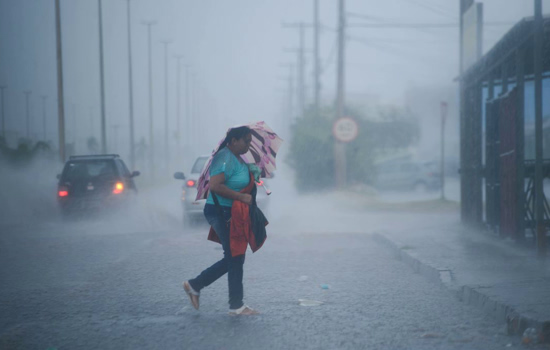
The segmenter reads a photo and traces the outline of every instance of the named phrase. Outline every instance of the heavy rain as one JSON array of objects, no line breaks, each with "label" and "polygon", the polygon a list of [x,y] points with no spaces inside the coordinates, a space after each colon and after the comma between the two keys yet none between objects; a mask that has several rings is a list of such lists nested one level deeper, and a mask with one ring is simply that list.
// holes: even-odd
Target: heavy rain
[{"label": "heavy rain", "polygon": [[207,1],[171,0],[0,0],[0,349],[455,349],[550,348],[550,262],[547,257],[550,215],[550,0],[270,0]]}]

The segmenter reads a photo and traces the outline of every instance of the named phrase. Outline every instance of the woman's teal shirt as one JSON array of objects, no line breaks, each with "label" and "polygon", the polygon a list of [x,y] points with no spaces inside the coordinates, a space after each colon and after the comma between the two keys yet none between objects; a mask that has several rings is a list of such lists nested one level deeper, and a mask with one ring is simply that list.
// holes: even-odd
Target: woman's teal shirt
[{"label": "woman's teal shirt", "polygon": [[[213,158],[210,168],[210,177],[223,173],[225,176],[225,185],[232,190],[239,192],[247,186],[250,180],[249,170],[247,165],[244,162],[240,162],[238,158],[226,147],[224,147]],[[216,194],[220,205],[231,207],[234,201]],[[213,200],[211,190],[209,193],[206,203],[209,204],[215,204]]]}]

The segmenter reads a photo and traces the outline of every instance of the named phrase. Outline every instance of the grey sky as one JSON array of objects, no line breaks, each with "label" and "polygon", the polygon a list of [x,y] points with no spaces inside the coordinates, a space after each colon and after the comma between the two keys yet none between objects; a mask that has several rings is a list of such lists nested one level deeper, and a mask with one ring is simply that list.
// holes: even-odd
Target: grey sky
[{"label": "grey sky", "polygon": [[[132,41],[135,114],[138,138],[145,135],[148,112],[147,87],[147,35],[142,20],[155,20],[159,23],[153,27],[154,111],[156,132],[161,134],[164,124],[164,64],[162,40],[171,39],[169,67],[169,105],[171,130],[175,124],[175,93],[176,75],[174,54],[182,54],[193,67],[204,101],[201,115],[208,116],[209,123],[201,127],[212,129],[205,137],[205,145],[220,138],[227,126],[252,120],[266,120],[275,128],[280,125],[283,111],[286,70],[280,67],[280,63],[295,62],[295,55],[282,51],[298,45],[297,30],[281,28],[283,22],[312,21],[312,0],[240,0],[232,1],[132,0]],[[348,36],[367,41],[369,45],[353,40],[347,42],[346,90],[351,94],[375,94],[381,102],[403,103],[404,91],[412,86],[450,86],[458,70],[458,28],[432,30],[349,28]],[[41,120],[42,111],[40,95],[48,95],[49,132],[55,141],[56,86],[54,0],[0,0],[0,85],[7,85],[6,98],[7,128],[24,132],[24,90],[32,90],[32,113],[34,120]],[[84,139],[93,127],[93,134],[99,136],[99,82],[97,0],[61,0],[66,110],[69,128],[74,128],[74,114],[78,121],[77,137]],[[106,104],[109,134],[112,138],[112,124],[119,124],[124,128],[128,123],[128,83],[125,0],[103,0],[103,17],[105,48]],[[457,22],[458,0],[389,0],[383,1],[347,0],[348,12],[396,22],[444,23]],[[485,0],[484,5],[485,22],[516,22],[523,17],[532,15],[533,0]],[[322,76],[323,98],[331,102],[335,88],[335,34],[327,28],[321,34],[321,60],[326,68]],[[337,0],[320,0],[321,22],[329,28],[335,28],[337,17]],[[484,46],[485,52],[511,25],[486,27]],[[311,100],[311,55],[307,54],[307,79],[308,91]],[[312,33],[309,29],[305,37],[308,48],[312,48]],[[362,19],[349,17],[348,23],[362,23]],[[544,13],[549,9],[548,0],[544,0]]]}]

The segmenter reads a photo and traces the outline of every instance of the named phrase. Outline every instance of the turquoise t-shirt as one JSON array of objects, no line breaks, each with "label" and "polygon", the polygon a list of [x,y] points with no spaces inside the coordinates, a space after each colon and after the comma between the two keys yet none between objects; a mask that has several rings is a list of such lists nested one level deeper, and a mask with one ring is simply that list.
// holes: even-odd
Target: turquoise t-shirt
[{"label": "turquoise t-shirt", "polygon": [[[225,147],[215,155],[210,166],[210,177],[223,173],[225,176],[225,185],[232,190],[239,192],[248,185],[250,178],[248,166],[244,162],[240,162],[234,154],[226,147]],[[234,201],[216,194],[220,205],[231,207]],[[206,203],[209,204],[215,204],[210,191]]]}]

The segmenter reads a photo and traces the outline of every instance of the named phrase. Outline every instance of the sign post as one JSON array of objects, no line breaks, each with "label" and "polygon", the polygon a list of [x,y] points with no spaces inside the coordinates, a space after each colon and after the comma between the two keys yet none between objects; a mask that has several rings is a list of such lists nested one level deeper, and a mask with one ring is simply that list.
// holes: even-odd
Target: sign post
[{"label": "sign post", "polygon": [[336,120],[333,125],[332,132],[335,139],[335,151],[334,155],[335,177],[337,187],[342,188],[346,186],[347,172],[346,149],[346,143],[353,141],[357,137],[359,129],[357,123],[354,119],[347,117],[343,117]]}]

